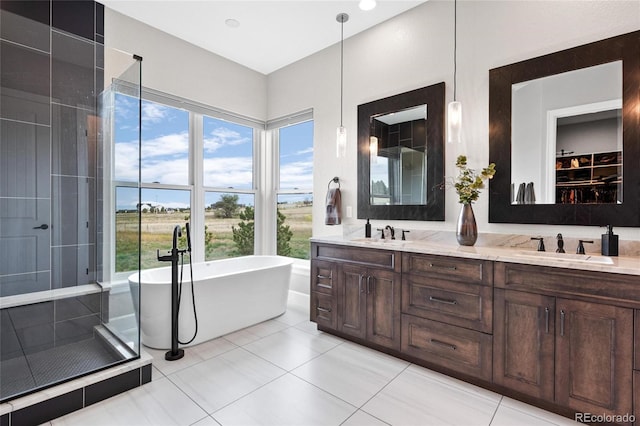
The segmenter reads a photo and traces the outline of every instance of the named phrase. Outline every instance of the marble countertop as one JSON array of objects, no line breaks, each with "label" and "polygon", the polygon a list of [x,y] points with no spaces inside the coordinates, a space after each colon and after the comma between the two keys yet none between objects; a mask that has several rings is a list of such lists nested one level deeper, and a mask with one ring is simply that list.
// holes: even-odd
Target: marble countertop
[{"label": "marble countertop", "polygon": [[[345,245],[356,247],[374,248],[408,252],[459,257],[484,260],[526,264],[610,273],[634,275],[640,276],[640,256],[621,256],[609,257],[589,253],[582,255],[567,253],[557,253],[553,251],[537,252],[527,237],[527,244],[520,243],[520,239],[507,236],[499,237],[493,237],[498,234],[481,236],[474,246],[459,246],[453,232],[424,232],[420,239],[396,240],[383,240],[352,235],[340,236],[316,237],[311,238],[311,242]],[[492,246],[497,239],[502,240]],[[509,241],[514,244],[509,246]]]}]

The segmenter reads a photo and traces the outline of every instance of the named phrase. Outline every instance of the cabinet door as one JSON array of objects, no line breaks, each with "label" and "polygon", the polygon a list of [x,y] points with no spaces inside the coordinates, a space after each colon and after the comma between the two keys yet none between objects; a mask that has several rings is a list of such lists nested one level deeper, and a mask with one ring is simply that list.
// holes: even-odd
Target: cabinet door
[{"label": "cabinet door", "polygon": [[401,331],[400,322],[401,298],[401,282],[400,275],[388,270],[381,270],[370,268],[366,279],[367,307],[367,339],[372,342],[387,347],[400,350],[400,335]]},{"label": "cabinet door", "polygon": [[554,310],[555,298],[524,292],[496,289],[494,293],[494,379],[495,383],[532,396],[550,401],[554,401]]},{"label": "cabinet door", "polygon": [[367,273],[365,268],[345,264],[339,266],[338,291],[338,328],[340,332],[364,339],[366,331],[366,281]]},{"label": "cabinet door", "polygon": [[631,309],[572,300],[558,299],[556,313],[557,328],[556,333],[556,399],[558,403],[580,412],[602,413],[613,415],[620,415],[632,412],[633,325],[633,313]]}]

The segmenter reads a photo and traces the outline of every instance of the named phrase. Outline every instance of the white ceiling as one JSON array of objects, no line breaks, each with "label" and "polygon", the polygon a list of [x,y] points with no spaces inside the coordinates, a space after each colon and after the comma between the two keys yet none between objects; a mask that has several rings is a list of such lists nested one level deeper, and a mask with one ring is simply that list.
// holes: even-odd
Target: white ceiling
[{"label": "white ceiling", "polygon": [[[271,1],[227,0],[99,0],[107,7],[264,74],[268,74],[278,69],[323,49],[340,41],[340,23],[335,20],[339,13],[348,13],[350,18],[344,25],[345,39],[422,3],[427,0],[378,0],[376,8],[370,11],[363,11],[359,9],[357,0],[328,0],[323,1],[305,0]],[[240,24],[236,29],[225,24],[226,19],[236,19]]]}]

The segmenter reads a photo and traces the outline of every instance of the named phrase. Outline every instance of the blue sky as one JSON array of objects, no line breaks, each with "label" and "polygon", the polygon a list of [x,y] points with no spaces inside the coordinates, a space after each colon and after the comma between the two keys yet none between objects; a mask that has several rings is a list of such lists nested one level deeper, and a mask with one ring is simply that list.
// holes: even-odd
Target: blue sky
[{"label": "blue sky", "polygon": [[[143,100],[142,107],[142,181],[176,185],[188,185],[189,115],[187,111]],[[253,158],[253,128],[205,116],[203,120],[203,143],[204,147],[203,181],[205,186],[215,188],[251,189],[253,180],[252,164]],[[282,189],[312,188],[313,140],[313,121],[280,129],[280,185]],[[115,181],[138,182],[138,104],[136,99],[116,93],[114,134],[115,144]],[[183,208],[189,205],[188,191],[144,189],[141,202],[175,208]],[[137,202],[137,189],[120,189],[117,194],[117,209],[134,209]],[[207,192],[206,199],[207,205],[216,202],[224,192]],[[240,203],[253,205],[253,196],[241,195]],[[289,201],[309,199],[309,196],[285,197]]]}]

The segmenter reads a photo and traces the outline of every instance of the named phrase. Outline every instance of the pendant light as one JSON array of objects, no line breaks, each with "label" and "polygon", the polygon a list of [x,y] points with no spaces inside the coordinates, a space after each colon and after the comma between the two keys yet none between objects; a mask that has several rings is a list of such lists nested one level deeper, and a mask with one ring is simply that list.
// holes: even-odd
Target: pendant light
[{"label": "pendant light", "polygon": [[338,21],[341,25],[341,34],[340,57],[340,125],[337,129],[336,152],[338,158],[345,157],[346,155],[346,137],[347,139],[346,129],[343,125],[343,67],[343,63],[344,51],[343,47],[344,43],[344,23],[348,21],[349,15],[345,13],[341,13],[336,16],[337,23]]},{"label": "pendant light", "polygon": [[457,66],[457,0],[454,0],[454,92],[453,101],[448,104],[447,113],[447,139],[448,143],[456,142],[461,143],[461,130],[462,108],[461,103],[456,100]]},{"label": "pendant light", "polygon": [[377,163],[378,149],[378,139],[375,135],[370,137],[370,142],[369,146],[370,150],[370,162],[373,163]]}]

